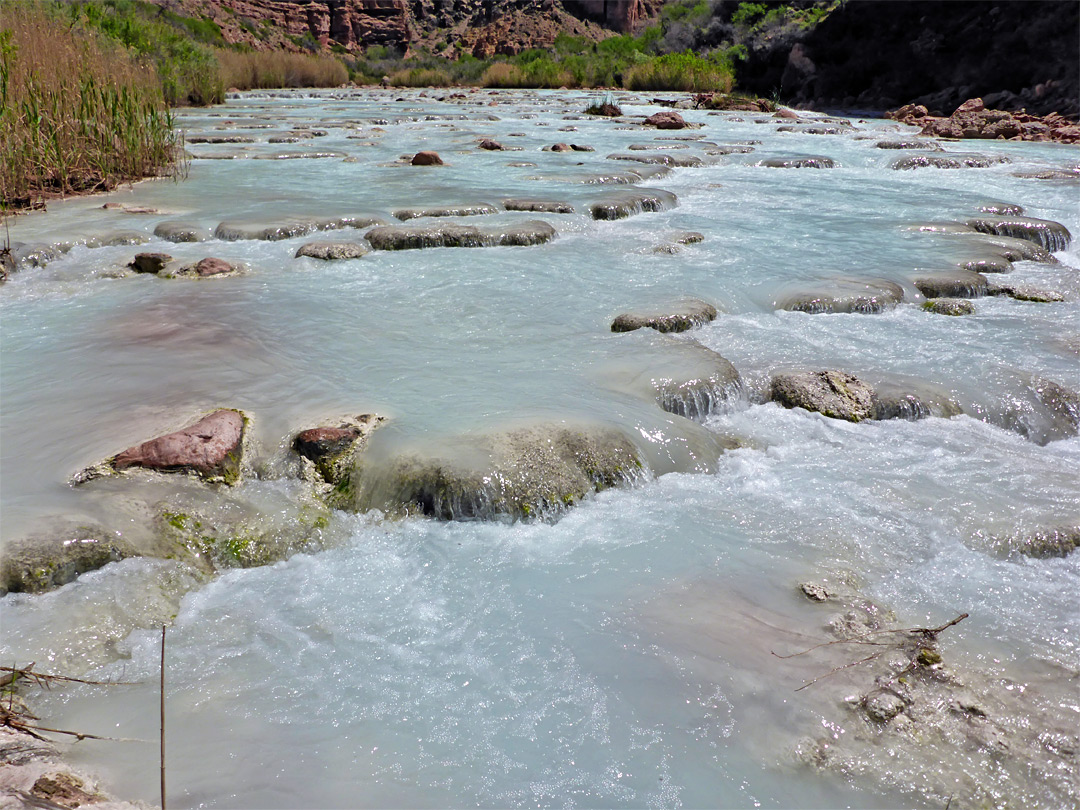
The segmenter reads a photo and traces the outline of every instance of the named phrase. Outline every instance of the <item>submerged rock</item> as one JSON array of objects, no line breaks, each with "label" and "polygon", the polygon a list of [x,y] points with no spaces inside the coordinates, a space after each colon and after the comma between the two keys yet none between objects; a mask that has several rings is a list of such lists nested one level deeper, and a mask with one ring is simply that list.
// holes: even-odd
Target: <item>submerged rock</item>
[{"label": "submerged rock", "polygon": [[778,309],[814,314],[829,313],[855,313],[870,314],[879,313],[894,307],[904,299],[903,289],[899,284],[883,279],[838,278],[823,282],[823,288],[814,290],[805,289],[792,292],[778,302]]},{"label": "submerged rock", "polygon": [[425,217],[448,217],[485,215],[498,213],[498,209],[491,205],[482,203],[470,205],[429,207],[401,209],[393,211],[393,215],[397,220],[405,221],[411,219]]},{"label": "submerged rock", "polygon": [[557,236],[555,229],[548,223],[536,219],[514,225],[494,226],[485,228],[451,223],[426,226],[394,226],[376,227],[365,235],[369,243],[375,250],[396,250],[441,247],[469,247],[528,246],[546,243]]},{"label": "submerged rock", "polygon": [[215,237],[227,241],[250,240],[277,241],[321,231],[351,228],[357,229],[386,224],[381,218],[361,215],[326,218],[292,218],[276,223],[269,223],[254,221],[226,221],[219,224],[215,231]]},{"label": "submerged rock", "polygon": [[873,396],[873,419],[880,420],[900,419],[910,421],[914,421],[930,417],[950,418],[959,415],[963,412],[960,406],[947,392],[927,383],[914,383],[910,381],[898,382],[887,381],[875,386]]},{"label": "submerged rock", "polygon": [[987,168],[993,165],[1012,162],[1009,158],[1001,156],[964,155],[951,153],[939,155],[919,155],[900,158],[890,166],[895,170],[909,170],[923,168],[953,169],[968,168]]},{"label": "submerged rock", "polygon": [[606,156],[610,160],[624,161],[659,165],[669,167],[696,167],[704,165],[704,161],[696,155],[680,155],[637,153],[627,154],[615,153]]},{"label": "submerged rock", "polygon": [[1022,216],[1024,213],[1024,209],[1020,204],[993,202],[981,205],[978,210],[982,213],[991,215],[1004,216]]},{"label": "submerged rock", "polygon": [[660,189],[633,189],[608,192],[590,205],[591,218],[598,220],[615,220],[643,213],[651,213],[674,208],[678,203],[676,194]]},{"label": "submerged rock", "polygon": [[83,573],[98,569],[112,562],[139,554],[118,532],[111,532],[96,525],[67,525],[12,543],[5,543],[0,558],[0,595],[8,593],[39,593],[51,590],[73,581]]},{"label": "submerged rock", "polygon": [[878,141],[874,146],[881,149],[896,150],[916,150],[943,151],[943,147],[937,141],[924,139],[922,140],[902,140],[896,141],[890,140]]},{"label": "submerged rock", "polygon": [[616,316],[611,325],[611,332],[627,332],[646,327],[652,328],[662,333],[683,332],[713,320],[718,316],[716,307],[706,302],[695,299],[686,299],[665,308],[625,312]]},{"label": "submerged rock", "polygon": [[798,156],[796,157],[770,158],[759,161],[756,165],[771,168],[809,168],[820,169],[835,168],[837,164],[831,158],[820,156]]},{"label": "submerged rock", "polygon": [[978,273],[958,268],[953,271],[944,271],[928,274],[915,279],[913,283],[926,298],[973,298],[985,295],[988,290],[988,283],[986,278]]},{"label": "submerged rock", "polygon": [[728,360],[718,353],[696,342],[671,339],[663,364],[647,375],[658,405],[665,411],[697,421],[721,411],[742,394],[742,381],[738,372]]},{"label": "submerged rock", "polygon": [[1002,252],[974,257],[960,261],[956,264],[963,269],[979,273],[988,273],[995,274],[1008,273],[1013,270],[1012,261]]},{"label": "submerged rock", "polygon": [[211,234],[207,229],[195,224],[179,221],[168,221],[160,223],[155,227],[154,235],[166,241],[177,243],[202,242],[211,238]]},{"label": "submerged rock", "polygon": [[360,243],[350,242],[314,241],[301,246],[297,251],[294,258],[307,257],[328,261],[337,260],[345,260],[359,258],[367,254],[370,250]]},{"label": "submerged rock", "polygon": [[978,232],[983,233],[1026,240],[1035,243],[1050,252],[1064,251],[1071,241],[1071,234],[1065,226],[1057,222],[1046,220],[1015,216],[1009,217],[986,217],[969,220],[967,224]]},{"label": "submerged rock", "polygon": [[1003,236],[981,233],[964,226],[965,230],[955,233],[981,245],[993,248],[996,254],[1010,262],[1023,261],[1031,261],[1049,264],[1059,264],[1058,260],[1046,249],[1032,241],[1007,236]]},{"label": "submerged rock", "polygon": [[516,520],[555,517],[595,492],[636,481],[644,475],[642,458],[627,434],[618,429],[596,424],[572,425],[554,423],[452,439],[440,445],[428,442],[414,452],[406,452],[377,465],[364,462],[353,499],[353,508],[422,514],[441,520],[502,519]]},{"label": "submerged rock", "polygon": [[774,375],[771,382],[770,398],[788,408],[800,407],[807,410],[820,413],[827,417],[855,422],[873,418],[874,410],[874,389],[854,375],[834,370],[812,372],[785,373]]},{"label": "submerged rock", "polygon": [[101,476],[122,472],[134,467],[163,472],[187,472],[194,473],[208,482],[234,484],[240,480],[244,440],[247,418],[240,410],[221,409],[210,414],[184,429],[170,433],[129,448],[106,461],[82,471],[73,478],[72,484],[77,485]]},{"label": "submerged rock", "polygon": [[569,203],[551,200],[529,199],[521,199],[516,198],[502,200],[502,204],[507,211],[522,211],[548,213],[569,214],[575,213],[575,208]]},{"label": "submerged rock", "polygon": [[14,245],[10,248],[10,255],[16,267],[20,268],[35,267],[43,267],[62,256],[62,252],[58,246],[36,243],[26,244]]},{"label": "submerged rock", "polygon": [[951,316],[960,316],[973,314],[975,311],[975,307],[969,300],[954,298],[936,298],[923,303],[922,309],[933,313]]}]

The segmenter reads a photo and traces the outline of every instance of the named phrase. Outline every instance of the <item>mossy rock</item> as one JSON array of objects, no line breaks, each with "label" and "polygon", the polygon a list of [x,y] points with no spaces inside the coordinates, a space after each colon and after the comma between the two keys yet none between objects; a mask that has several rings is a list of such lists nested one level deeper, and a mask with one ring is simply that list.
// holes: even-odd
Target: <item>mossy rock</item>
[{"label": "mossy rock", "polygon": [[0,595],[9,592],[39,593],[54,589],[75,580],[81,574],[98,569],[109,563],[133,556],[139,556],[139,552],[116,532],[111,532],[100,526],[81,524],[57,527],[53,530],[38,533],[21,541],[5,543],[0,561]]}]

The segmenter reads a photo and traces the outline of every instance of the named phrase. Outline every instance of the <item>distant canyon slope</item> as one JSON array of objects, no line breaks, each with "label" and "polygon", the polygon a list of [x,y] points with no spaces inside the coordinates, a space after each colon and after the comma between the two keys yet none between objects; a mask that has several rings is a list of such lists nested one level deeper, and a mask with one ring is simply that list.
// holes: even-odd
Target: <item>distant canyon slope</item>
[{"label": "distant canyon slope", "polygon": [[[666,29],[663,44],[671,51],[690,47],[701,52],[733,44],[745,45],[747,58],[737,64],[737,87],[744,91],[809,106],[884,110],[915,101],[946,115],[967,98],[984,95],[988,106],[1044,114],[1055,111],[1075,119],[1080,113],[1080,2],[1076,0],[852,0],[832,4],[802,0],[781,4],[765,2],[766,8],[831,6],[832,11],[814,26],[805,27],[789,21],[750,29],[730,23],[740,6],[739,0],[712,0],[711,15],[693,26],[679,22]],[[452,58],[466,52],[481,58],[515,54],[529,48],[549,48],[560,31],[597,40],[618,33],[632,33],[655,21],[666,0],[152,0],[179,13],[213,19],[229,42],[261,48],[337,47],[352,52],[377,44],[404,52],[421,45]]]}]

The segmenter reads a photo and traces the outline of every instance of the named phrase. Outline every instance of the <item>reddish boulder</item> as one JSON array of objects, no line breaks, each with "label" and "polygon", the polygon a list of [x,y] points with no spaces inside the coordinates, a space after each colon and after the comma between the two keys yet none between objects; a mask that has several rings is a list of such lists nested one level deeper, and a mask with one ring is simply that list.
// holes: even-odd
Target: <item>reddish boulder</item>
[{"label": "reddish boulder", "polygon": [[237,268],[228,262],[219,258],[207,257],[195,264],[194,268],[195,274],[201,277],[205,277],[224,274],[234,272]]},{"label": "reddish boulder", "polygon": [[503,145],[491,139],[483,139],[478,143],[478,148],[490,151],[500,151],[504,149]]},{"label": "reddish boulder", "polygon": [[673,111],[661,111],[645,119],[644,123],[650,126],[654,126],[659,129],[668,130],[685,128],[687,124],[680,114]]},{"label": "reddish boulder", "polygon": [[411,160],[411,165],[418,166],[425,166],[444,165],[443,161],[436,151],[422,151],[415,154]]},{"label": "reddish boulder", "polygon": [[151,440],[123,451],[111,460],[111,467],[117,471],[138,467],[165,472],[193,472],[208,480],[235,483],[239,479],[245,423],[244,415],[234,410],[222,409],[208,415],[189,427]]},{"label": "reddish boulder", "polygon": [[909,104],[903,106],[896,110],[890,112],[886,112],[884,117],[890,119],[898,121],[902,123],[920,125],[929,115],[928,109],[924,106],[920,105]]}]

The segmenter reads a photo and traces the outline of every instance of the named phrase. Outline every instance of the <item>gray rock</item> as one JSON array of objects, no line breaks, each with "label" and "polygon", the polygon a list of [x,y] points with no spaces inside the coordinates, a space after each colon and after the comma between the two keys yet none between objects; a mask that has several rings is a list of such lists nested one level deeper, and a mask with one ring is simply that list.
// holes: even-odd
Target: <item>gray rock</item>
[{"label": "gray rock", "polygon": [[38,267],[43,267],[62,256],[62,252],[58,247],[39,243],[31,243],[11,247],[11,255],[17,268]]},{"label": "gray rock", "polygon": [[944,151],[940,144],[932,140],[901,140],[899,141],[880,141],[875,144],[876,148],[892,150],[915,150]]},{"label": "gray rock", "polygon": [[648,376],[658,404],[665,411],[698,421],[723,410],[728,404],[740,397],[743,389],[740,375],[731,363],[719,353],[694,342],[672,340],[670,348],[665,354],[665,363]]},{"label": "gray rock", "polygon": [[1003,252],[992,254],[987,254],[962,260],[956,264],[963,269],[979,273],[985,273],[998,274],[1011,272],[1013,268],[1012,263]]},{"label": "gray rock", "polygon": [[662,333],[683,332],[713,320],[717,317],[717,307],[696,299],[687,299],[659,309],[631,311],[620,314],[612,321],[611,332],[627,332],[646,327],[652,328]]},{"label": "gray rock", "polygon": [[1058,303],[1068,300],[1067,296],[1057,291],[1040,288],[1033,285],[995,280],[988,284],[987,294],[993,296],[1006,296],[1020,301],[1042,303]]},{"label": "gray rock", "polygon": [[154,235],[166,241],[177,243],[202,242],[211,238],[211,234],[207,229],[195,224],[179,221],[167,221],[158,224],[155,228]]},{"label": "gray rock", "polygon": [[702,233],[690,231],[682,231],[671,234],[671,240],[677,244],[684,245],[694,244],[703,242],[705,238]]},{"label": "gray rock", "polygon": [[886,690],[877,690],[864,697],[863,702],[864,708],[869,718],[880,723],[886,723],[901,713],[905,707],[904,701],[894,692]]},{"label": "gray rock", "polygon": [[814,582],[804,582],[799,584],[799,589],[809,600],[817,602],[823,602],[828,600],[830,595],[825,585]]},{"label": "gray rock", "polygon": [[978,273],[958,268],[953,271],[944,271],[931,273],[920,277],[914,280],[914,284],[926,298],[973,298],[985,295],[988,290],[988,283],[986,278]]},{"label": "gray rock", "polygon": [[489,227],[485,228],[451,223],[426,226],[387,226],[374,228],[365,235],[369,243],[375,250],[395,250],[440,247],[471,247],[526,246],[546,243],[557,236],[555,229],[548,223],[536,219],[514,225]]},{"label": "gray rock", "polygon": [[131,230],[118,231],[105,234],[97,240],[98,245],[103,246],[126,246],[143,244],[150,241],[151,237],[144,232]]},{"label": "gray rock", "polygon": [[837,164],[831,158],[820,156],[794,156],[792,157],[770,158],[759,161],[756,165],[771,168],[807,168],[822,169],[835,168]]},{"label": "gray rock", "polygon": [[671,142],[664,143],[658,142],[652,142],[650,143],[638,143],[629,145],[627,148],[634,151],[684,150],[689,149],[689,143]]},{"label": "gray rock", "polygon": [[394,217],[401,221],[417,218],[428,217],[449,217],[487,215],[498,213],[498,209],[488,204],[481,203],[479,204],[452,206],[422,207],[396,210],[392,212]]},{"label": "gray rock", "polygon": [[969,300],[954,298],[936,298],[923,303],[922,309],[933,313],[951,316],[960,316],[973,314],[975,311],[975,307]]},{"label": "gray rock", "polygon": [[813,372],[785,373],[774,375],[771,382],[770,398],[788,408],[800,407],[833,418],[856,422],[874,418],[874,390],[856,376],[833,369]]},{"label": "gray rock", "polygon": [[1059,264],[1058,260],[1046,249],[1031,241],[1005,236],[999,236],[980,233],[963,225],[965,230],[955,232],[964,238],[983,246],[992,248],[994,252],[1010,262],[1023,261],[1031,261],[1048,264]]},{"label": "gray rock", "polygon": [[61,525],[47,532],[13,543],[5,543],[0,558],[0,595],[10,592],[39,593],[54,589],[75,580],[80,574],[100,568],[109,563],[133,556],[138,556],[138,552],[116,532],[110,532],[99,526],[91,525]]},{"label": "gray rock", "polygon": [[362,244],[351,242],[316,241],[307,243],[299,248],[295,254],[294,258],[307,257],[328,261],[354,259],[361,257],[369,252],[368,248]]},{"label": "gray rock", "polygon": [[674,208],[678,202],[676,194],[660,189],[634,189],[609,192],[590,204],[590,211],[594,220],[612,220],[624,218],[643,213],[651,213]]},{"label": "gray rock", "polygon": [[1010,203],[992,202],[981,205],[978,210],[982,213],[999,216],[1022,216],[1024,213],[1024,209],[1021,205]]},{"label": "gray rock", "polygon": [[521,211],[564,214],[575,214],[575,208],[569,203],[551,200],[529,199],[519,199],[515,198],[502,200],[503,207],[509,211]]},{"label": "gray rock", "polygon": [[1038,558],[1065,557],[1080,547],[1080,525],[1072,525],[1037,529],[1019,534],[1007,541],[1007,548],[1023,555]]},{"label": "gray rock", "polygon": [[967,224],[978,232],[994,235],[1022,239],[1032,242],[1050,252],[1064,251],[1071,241],[1071,234],[1065,226],[1058,222],[1017,216],[1006,217],[986,217],[969,220]]},{"label": "gray rock", "polygon": [[879,313],[894,307],[904,299],[903,288],[894,282],[882,279],[838,278],[821,282],[820,288],[811,290],[801,289],[792,292],[778,302],[778,308],[812,314],[831,313],[857,313],[870,314]]},{"label": "gray rock", "polygon": [[1038,400],[1053,416],[1057,433],[1063,436],[1076,435],[1080,429],[1080,393],[1065,387],[1056,382],[1041,377],[1037,377],[1032,380],[1032,387]]}]

